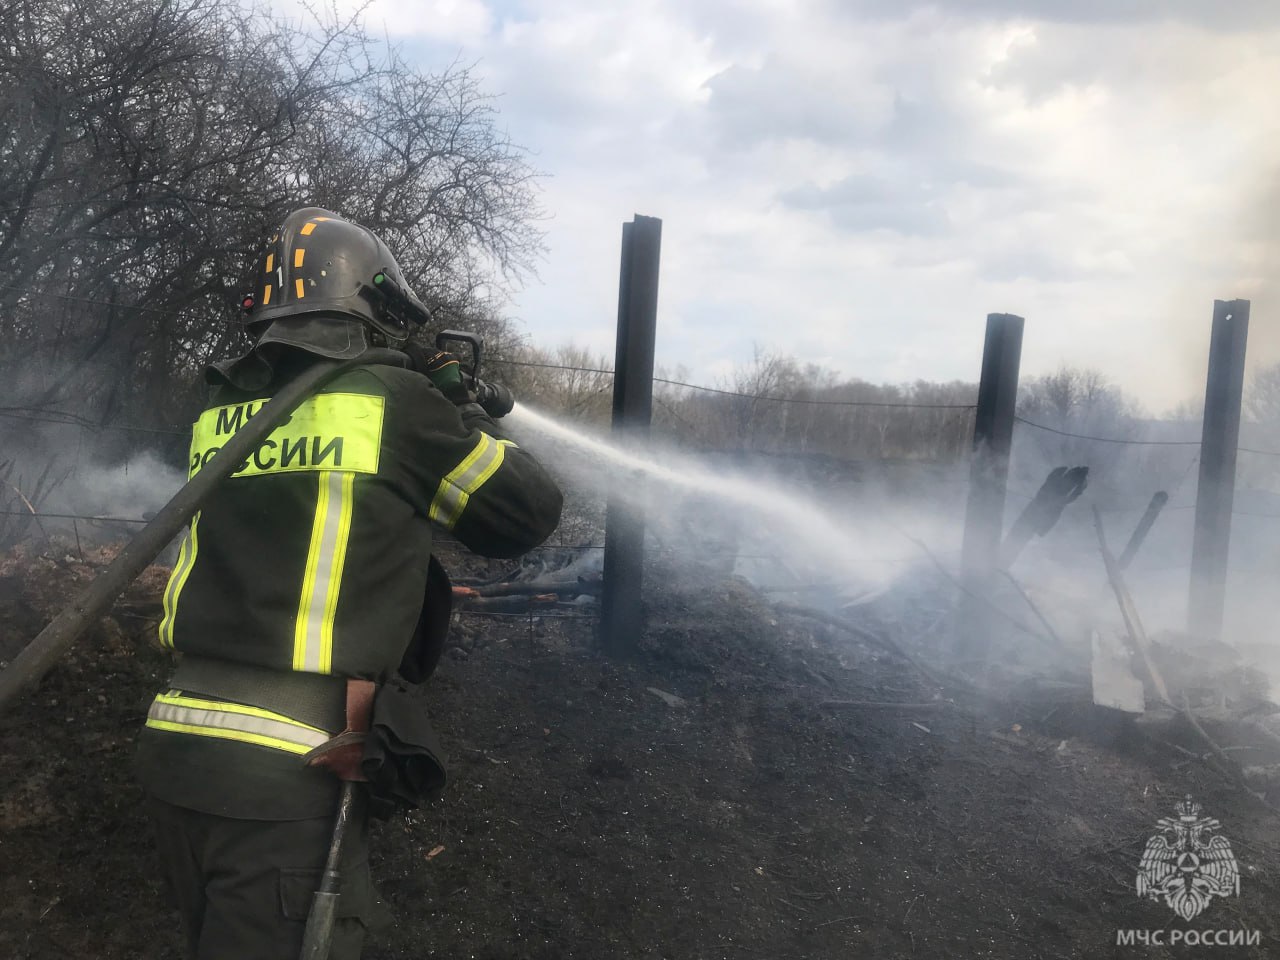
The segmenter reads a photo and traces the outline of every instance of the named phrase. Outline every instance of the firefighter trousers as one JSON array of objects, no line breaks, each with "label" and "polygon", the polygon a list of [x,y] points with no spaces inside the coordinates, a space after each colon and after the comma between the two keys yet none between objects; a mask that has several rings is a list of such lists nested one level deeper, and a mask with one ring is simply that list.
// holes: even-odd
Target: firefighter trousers
[{"label": "firefighter trousers", "polygon": [[[226,818],[181,807],[148,796],[148,809],[155,831],[162,872],[182,916],[190,960],[286,960],[300,955],[305,924],[314,891],[318,888],[333,829],[333,818],[267,821]],[[369,873],[366,815],[360,808],[345,833],[341,871],[342,882],[330,960],[359,960],[366,928],[379,907]]]}]

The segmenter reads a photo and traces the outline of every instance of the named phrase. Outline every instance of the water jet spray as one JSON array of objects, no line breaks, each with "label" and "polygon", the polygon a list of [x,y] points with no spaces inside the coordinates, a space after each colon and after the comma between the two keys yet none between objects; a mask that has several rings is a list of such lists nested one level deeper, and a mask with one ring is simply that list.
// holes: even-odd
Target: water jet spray
[{"label": "water jet spray", "polygon": [[[913,564],[921,559],[916,547],[905,549],[897,556],[872,556],[864,550],[867,543],[898,542],[908,547],[900,525],[880,510],[876,516],[864,511],[856,516],[851,509],[838,514],[791,484],[741,474],[700,462],[692,457],[639,446],[626,448],[590,434],[577,425],[569,426],[518,402],[506,420],[515,432],[534,431],[575,451],[590,465],[576,472],[587,485],[636,501],[647,499],[657,507],[647,513],[670,519],[673,512],[672,493],[683,493],[739,512],[751,535],[770,537],[769,545],[783,565],[798,569],[818,567],[853,588],[886,582],[884,564]],[[776,581],[778,562],[769,564],[770,578]]]}]

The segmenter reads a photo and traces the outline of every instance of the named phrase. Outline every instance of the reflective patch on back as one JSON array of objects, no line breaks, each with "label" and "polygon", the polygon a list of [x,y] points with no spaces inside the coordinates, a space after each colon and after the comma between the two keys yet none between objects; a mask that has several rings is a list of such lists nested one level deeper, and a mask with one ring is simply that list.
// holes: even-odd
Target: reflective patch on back
[{"label": "reflective patch on back", "polygon": [[[251,455],[231,476],[238,477],[295,472],[336,471],[371,474],[378,471],[384,416],[384,397],[364,394],[333,393],[314,396],[303,402],[284,423],[276,427]],[[189,476],[194,476],[242,426],[265,406],[268,399],[211,408],[203,412],[194,426],[189,466]]]}]

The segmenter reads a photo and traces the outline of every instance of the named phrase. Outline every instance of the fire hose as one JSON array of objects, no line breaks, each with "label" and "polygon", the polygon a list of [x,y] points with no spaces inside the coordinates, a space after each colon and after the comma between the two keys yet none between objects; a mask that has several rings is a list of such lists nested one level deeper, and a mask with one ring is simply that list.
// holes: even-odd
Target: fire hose
[{"label": "fire hose", "polygon": [[329,849],[319,888],[315,891],[306,922],[300,960],[329,960],[341,883],[339,868],[345,834],[350,822],[355,799],[355,784],[351,781],[343,781]]}]

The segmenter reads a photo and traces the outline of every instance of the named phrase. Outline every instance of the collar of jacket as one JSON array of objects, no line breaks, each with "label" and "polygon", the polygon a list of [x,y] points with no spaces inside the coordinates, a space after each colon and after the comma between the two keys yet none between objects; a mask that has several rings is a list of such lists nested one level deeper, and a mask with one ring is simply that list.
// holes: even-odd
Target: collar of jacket
[{"label": "collar of jacket", "polygon": [[[205,368],[204,375],[206,382],[211,385],[228,384],[239,390],[254,392],[266,390],[276,378],[278,371],[296,361],[301,353],[338,360],[356,359],[372,347],[367,341],[362,343],[359,350],[351,351],[331,352],[324,343],[290,342],[278,337],[270,340],[265,336],[244,355],[213,362]],[[401,365],[405,367],[412,366],[406,355]]]}]

